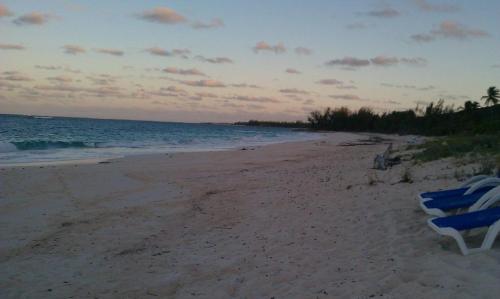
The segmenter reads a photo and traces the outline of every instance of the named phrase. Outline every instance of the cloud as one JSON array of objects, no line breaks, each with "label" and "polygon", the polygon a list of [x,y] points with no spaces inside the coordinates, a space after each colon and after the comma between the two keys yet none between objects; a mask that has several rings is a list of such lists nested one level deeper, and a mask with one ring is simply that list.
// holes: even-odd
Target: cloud
[{"label": "cloud", "polygon": [[176,98],[182,95],[187,95],[186,91],[178,87],[174,86],[170,86],[166,88],[163,87],[158,90],[160,91],[144,91],[146,95],[146,97],[151,96],[171,97],[175,97]]},{"label": "cloud", "polygon": [[255,110],[262,110],[266,108],[265,106],[253,104],[249,104],[245,106],[247,106],[247,108]]},{"label": "cloud", "polygon": [[286,50],[285,46],[281,43],[279,43],[273,46],[263,41],[259,41],[253,48],[253,50],[256,54],[257,53],[260,51],[266,51],[273,52],[276,54],[281,54],[286,52]]},{"label": "cloud", "polygon": [[299,55],[310,55],[314,52],[310,49],[305,47],[296,47],[295,49],[295,53]]},{"label": "cloud", "polygon": [[465,39],[472,37],[486,37],[490,35],[487,32],[479,29],[470,29],[459,23],[452,21],[443,21],[439,26],[439,28],[430,32],[434,35],[446,38]]},{"label": "cloud", "polygon": [[479,29],[473,29],[469,28],[462,24],[458,23],[454,21],[444,21],[440,23],[438,28],[432,30],[428,33],[423,33],[411,35],[410,38],[415,41],[420,43],[433,41],[439,38],[445,39],[449,39],[466,40],[472,38],[482,38],[491,36],[489,33],[483,30]]},{"label": "cloud", "polygon": [[331,60],[325,63],[325,65],[330,66],[341,66],[347,69],[353,70],[357,68],[371,65],[380,66],[394,66],[402,63],[415,66],[422,66],[427,64],[427,60],[421,57],[401,58],[390,56],[380,55],[370,59],[362,59],[350,57],[346,57],[342,59]]},{"label": "cloud", "polygon": [[187,99],[194,101],[202,101],[203,99],[202,97],[198,96],[189,96]]},{"label": "cloud", "polygon": [[61,68],[60,66],[56,66],[48,65],[50,66],[35,65],[35,68],[39,69],[48,70],[60,70]]},{"label": "cloud", "polygon": [[295,101],[303,101],[304,99],[295,94],[287,94],[285,95],[288,99],[289,98]]},{"label": "cloud", "polygon": [[336,79],[323,79],[321,80],[316,82],[317,84],[330,85],[342,85],[343,83],[343,82]]},{"label": "cloud", "polygon": [[26,14],[19,17],[12,22],[16,24],[17,25],[42,25],[46,23],[51,19],[55,17],[51,15],[38,12],[31,12],[33,13]]},{"label": "cloud", "polygon": [[391,18],[399,16],[401,13],[397,10],[393,8],[388,7],[383,9],[377,10],[373,10],[368,12],[367,15],[369,16],[383,18]]},{"label": "cloud", "polygon": [[67,92],[72,93],[82,93],[97,97],[109,97],[113,96],[117,97],[121,97],[126,96],[122,93],[120,88],[111,86],[107,86],[95,88],[89,88],[70,85],[64,84],[58,84],[60,85],[36,86],[35,85],[35,89],[47,91]]},{"label": "cloud", "polygon": [[411,39],[417,42],[421,43],[430,42],[435,40],[435,38],[433,35],[422,33],[424,34],[415,34],[410,36]]},{"label": "cloud", "polygon": [[23,45],[17,44],[0,44],[0,50],[25,50],[25,47]]},{"label": "cloud", "polygon": [[233,62],[230,58],[224,57],[219,57],[209,58],[199,55],[195,57],[200,61],[204,62],[216,64],[233,63]]},{"label": "cloud", "polygon": [[165,24],[176,24],[186,22],[187,20],[186,18],[175,11],[169,8],[165,7],[158,7],[151,10],[142,13],[137,16],[142,19],[147,21],[160,23]]},{"label": "cloud", "polygon": [[380,84],[380,85],[385,87],[403,89],[409,89],[421,91],[426,91],[435,89],[436,87],[432,85],[424,86],[420,86],[420,87],[415,85],[401,84],[383,83]]},{"label": "cloud", "polygon": [[364,23],[360,22],[356,22],[354,23],[353,23],[346,25],[346,28],[351,30],[355,30],[364,29],[368,28],[368,25]]},{"label": "cloud", "polygon": [[309,106],[314,104],[314,100],[310,99],[306,100],[302,103],[305,105],[308,105]]},{"label": "cloud", "polygon": [[0,18],[3,17],[8,17],[13,15],[13,13],[5,6],[1,4],[0,5]]},{"label": "cloud", "polygon": [[370,61],[366,59],[360,59],[352,57],[343,57],[345,58],[331,60],[326,62],[325,65],[330,66],[341,66],[354,68],[366,66],[370,65]]},{"label": "cloud", "polygon": [[459,6],[454,4],[432,4],[430,3],[426,0],[414,0],[413,2],[418,6],[420,10],[427,12],[455,12],[460,10]]},{"label": "cloud", "polygon": [[179,87],[175,86],[170,86],[166,88],[161,88],[160,90],[164,91],[168,91],[170,92],[183,94],[188,93],[185,90]]},{"label": "cloud", "polygon": [[181,69],[173,67],[168,67],[164,69],[163,68],[163,72],[171,74],[183,75],[202,76],[206,76],[204,73],[196,69]]},{"label": "cloud", "polygon": [[164,56],[172,56],[174,55],[170,52],[164,49],[157,47],[153,47],[151,48],[145,49],[145,51],[150,53],[151,55]]},{"label": "cloud", "polygon": [[371,59],[370,60],[372,64],[380,66],[389,66],[396,65],[399,63],[399,59],[396,57],[390,57],[384,56],[380,55],[382,56],[377,56]]},{"label": "cloud", "polygon": [[177,56],[185,59],[189,58],[188,55],[192,52],[188,49],[173,49],[170,51],[162,48],[156,47],[150,47],[152,48],[145,49],[145,51],[152,55],[168,57],[173,57]]},{"label": "cloud", "polygon": [[73,81],[73,79],[71,77],[67,76],[56,76],[54,77],[48,77],[47,80],[52,81],[54,81],[60,83],[68,83]]},{"label": "cloud", "polygon": [[204,98],[215,98],[219,97],[215,94],[206,92],[200,92],[196,93],[196,96]]},{"label": "cloud", "polygon": [[198,21],[193,23],[191,26],[192,28],[197,29],[211,29],[220,27],[224,27],[225,25],[222,19],[218,18],[215,18],[210,21],[211,22],[206,23]]},{"label": "cloud", "polygon": [[231,87],[242,88],[253,88],[257,89],[258,88],[262,88],[259,86],[254,84],[240,83],[236,83],[234,84],[230,84]]},{"label": "cloud", "polygon": [[111,85],[116,82],[117,77],[107,74],[99,74],[101,75],[92,76],[88,76],[87,79],[96,85]]},{"label": "cloud", "polygon": [[471,98],[471,97],[466,95],[462,95],[448,94],[442,93],[438,95],[438,97],[443,99],[455,101],[456,100],[466,100]]},{"label": "cloud", "polygon": [[85,53],[86,51],[83,47],[76,45],[64,45],[62,48],[64,49],[64,53],[72,55],[76,55],[78,54]]},{"label": "cloud", "polygon": [[4,77],[0,78],[6,81],[32,81],[34,80],[29,77],[24,75],[16,71],[7,71],[3,72]]},{"label": "cloud", "polygon": [[411,58],[400,58],[400,61],[403,63],[415,66],[423,66],[427,65],[427,60],[424,58],[418,57],[415,57]]},{"label": "cloud", "polygon": [[495,64],[490,67],[494,68],[500,68],[500,64]]},{"label": "cloud", "polygon": [[20,84],[16,84],[9,82],[6,81],[8,80],[2,80],[4,79],[0,78],[0,89],[2,89],[11,91],[15,89],[23,88],[24,87]]},{"label": "cloud", "polygon": [[187,55],[191,54],[191,52],[190,50],[185,48],[186,49],[174,49],[170,52],[175,56],[181,56],[183,58],[187,58]]},{"label": "cloud", "polygon": [[310,94],[307,91],[294,88],[288,88],[286,89],[282,89],[278,90],[282,93],[293,94]]},{"label": "cloud", "polygon": [[111,55],[116,56],[123,56],[124,54],[124,52],[120,50],[115,49],[99,48],[94,50],[99,53]]},{"label": "cloud", "polygon": [[348,90],[357,89],[357,87],[353,85],[339,85],[335,87],[338,89]]},{"label": "cloud", "polygon": [[365,99],[363,99],[356,95],[348,94],[342,94],[338,95],[329,95],[330,98],[343,100],[356,101],[368,101]]},{"label": "cloud", "polygon": [[223,83],[219,81],[213,80],[199,80],[197,81],[179,81],[179,83],[190,86],[201,87],[205,87],[218,88],[216,87],[222,88],[227,86]]},{"label": "cloud", "polygon": [[71,68],[66,66],[66,67],[50,65],[46,66],[40,65],[35,65],[35,68],[39,69],[52,71],[61,70],[65,72],[74,73],[81,73],[81,71],[76,69],[71,69]]},{"label": "cloud", "polygon": [[284,71],[287,73],[292,74],[300,74],[302,73],[298,70],[293,68],[288,68]]},{"label": "cloud", "polygon": [[396,65],[400,63],[402,63],[415,66],[423,66],[427,64],[427,60],[423,58],[420,57],[406,58],[389,57],[381,55],[371,59],[372,64],[382,66],[391,66]]},{"label": "cloud", "polygon": [[232,99],[240,101],[249,102],[269,103],[280,103],[280,101],[276,99],[271,97],[259,96],[252,96],[240,95],[237,95],[230,97],[227,99]]}]

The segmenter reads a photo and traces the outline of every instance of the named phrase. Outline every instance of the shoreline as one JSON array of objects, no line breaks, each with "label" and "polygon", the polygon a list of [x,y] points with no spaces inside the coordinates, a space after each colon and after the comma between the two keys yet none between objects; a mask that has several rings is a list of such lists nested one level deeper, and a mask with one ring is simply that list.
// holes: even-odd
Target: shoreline
[{"label": "shoreline", "polygon": [[[372,297],[393,298],[495,298],[500,290],[497,281],[499,276],[500,246],[498,241],[489,252],[462,257],[453,239],[439,236],[425,224],[428,217],[419,208],[415,196],[418,192],[456,186],[455,170],[460,169],[470,172],[471,165],[456,165],[450,158],[414,166],[410,160],[383,172],[371,169],[374,156],[388,148],[384,143],[356,146],[338,146],[343,142],[357,141],[361,135],[334,133],[321,140],[269,145],[250,150],[131,156],[103,164],[59,165],[51,167],[1,168],[0,173],[0,278],[0,298],[65,298],[69,297],[130,298],[368,298]],[[391,136],[394,148],[404,154],[407,137]],[[413,183],[401,183],[401,177],[408,167],[411,171]]]},{"label": "shoreline", "polygon": [[[25,167],[52,166],[71,164],[89,164],[100,163],[120,159],[124,159],[130,157],[163,155],[167,154],[188,153],[220,152],[221,151],[235,151],[240,150],[243,148],[256,148],[280,144],[308,142],[320,140],[326,138],[324,134],[333,134],[339,132],[311,132],[318,136],[315,138],[310,138],[302,140],[280,141],[271,142],[255,145],[251,145],[251,144],[225,148],[221,148],[191,149],[192,150],[185,149],[166,151],[162,152],[140,153],[135,153],[119,155],[115,157],[102,158],[100,157],[64,160],[24,162],[18,163],[0,163],[0,168]],[[347,133],[350,134],[355,134],[363,136],[363,133]]]}]

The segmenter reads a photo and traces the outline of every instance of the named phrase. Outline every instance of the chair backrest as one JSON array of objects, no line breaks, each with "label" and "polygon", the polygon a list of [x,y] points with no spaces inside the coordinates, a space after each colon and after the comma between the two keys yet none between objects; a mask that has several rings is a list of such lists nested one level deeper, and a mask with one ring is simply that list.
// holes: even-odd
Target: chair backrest
[{"label": "chair backrest", "polygon": [[500,186],[500,178],[492,177],[491,177],[479,181],[470,186],[470,187],[464,194],[464,195],[468,195],[473,193],[477,190],[484,187],[493,186],[493,187]]},{"label": "chair backrest", "polygon": [[489,178],[489,176],[487,175],[477,175],[470,178],[464,182],[460,185],[460,188],[463,188],[468,187],[475,183],[484,179]]},{"label": "chair backrest", "polygon": [[469,212],[487,209],[488,208],[497,202],[500,201],[500,186],[497,186],[486,193],[475,203],[469,208]]}]

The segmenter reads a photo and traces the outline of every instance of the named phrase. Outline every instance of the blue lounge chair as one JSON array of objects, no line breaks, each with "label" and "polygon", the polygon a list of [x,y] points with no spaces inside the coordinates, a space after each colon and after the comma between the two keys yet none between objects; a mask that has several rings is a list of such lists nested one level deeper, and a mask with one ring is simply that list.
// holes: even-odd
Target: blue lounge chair
[{"label": "blue lounge chair", "polygon": [[[500,185],[486,193],[482,198],[469,208],[469,212],[464,214],[433,218],[428,220],[429,226],[441,235],[445,235],[453,237],[457,242],[462,254],[466,255],[490,249],[495,241],[496,237],[500,231],[500,207],[489,208],[500,200]],[[481,228],[488,228],[481,247],[469,249],[464,240],[461,232],[467,232],[471,230]]]},{"label": "blue lounge chair", "polygon": [[475,183],[467,189],[462,194],[455,192],[450,192],[446,195],[442,194],[433,198],[428,198],[420,201],[420,205],[425,212],[430,215],[443,217],[454,211],[458,211],[461,209],[468,208],[478,201],[482,196],[486,194],[495,187],[500,186],[500,178],[487,178]]},{"label": "blue lounge chair", "polygon": [[417,197],[420,201],[425,201],[431,199],[436,199],[442,197],[457,196],[462,195],[474,184],[478,182],[487,178],[491,178],[490,176],[484,175],[478,175],[470,178],[459,186],[458,188],[431,192],[426,192],[418,194]]}]

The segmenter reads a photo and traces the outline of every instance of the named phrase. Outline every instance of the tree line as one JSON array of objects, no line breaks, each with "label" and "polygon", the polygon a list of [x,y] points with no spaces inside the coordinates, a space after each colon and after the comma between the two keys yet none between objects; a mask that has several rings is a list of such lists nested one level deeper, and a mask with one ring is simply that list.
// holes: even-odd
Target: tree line
[{"label": "tree line", "polygon": [[427,106],[401,111],[386,112],[381,114],[376,113],[370,108],[364,107],[354,111],[346,107],[333,108],[327,108],[322,111],[314,111],[309,114],[307,122],[280,122],[252,120],[248,122],[235,123],[240,125],[286,127],[291,128],[307,128],[313,130],[352,131],[373,132],[397,134],[440,135],[467,134],[498,134],[500,130],[500,91],[495,87],[489,87],[485,96],[480,99],[485,101],[483,108],[477,101],[466,101],[462,107],[457,108],[445,105],[444,100],[429,103]]},{"label": "tree line", "polygon": [[352,112],[347,106],[334,109],[327,108],[323,111],[312,111],[308,118],[308,126],[314,130],[359,131],[387,133],[431,135],[478,134],[500,133],[500,91],[493,86],[487,89],[487,95],[482,97],[485,101],[485,106],[481,107],[479,103],[474,101],[466,101],[462,107],[456,109],[452,106],[445,106],[444,100],[440,100],[436,103],[432,102],[425,107],[405,110],[406,111],[394,111],[380,114],[374,113],[372,109],[364,107]]}]

